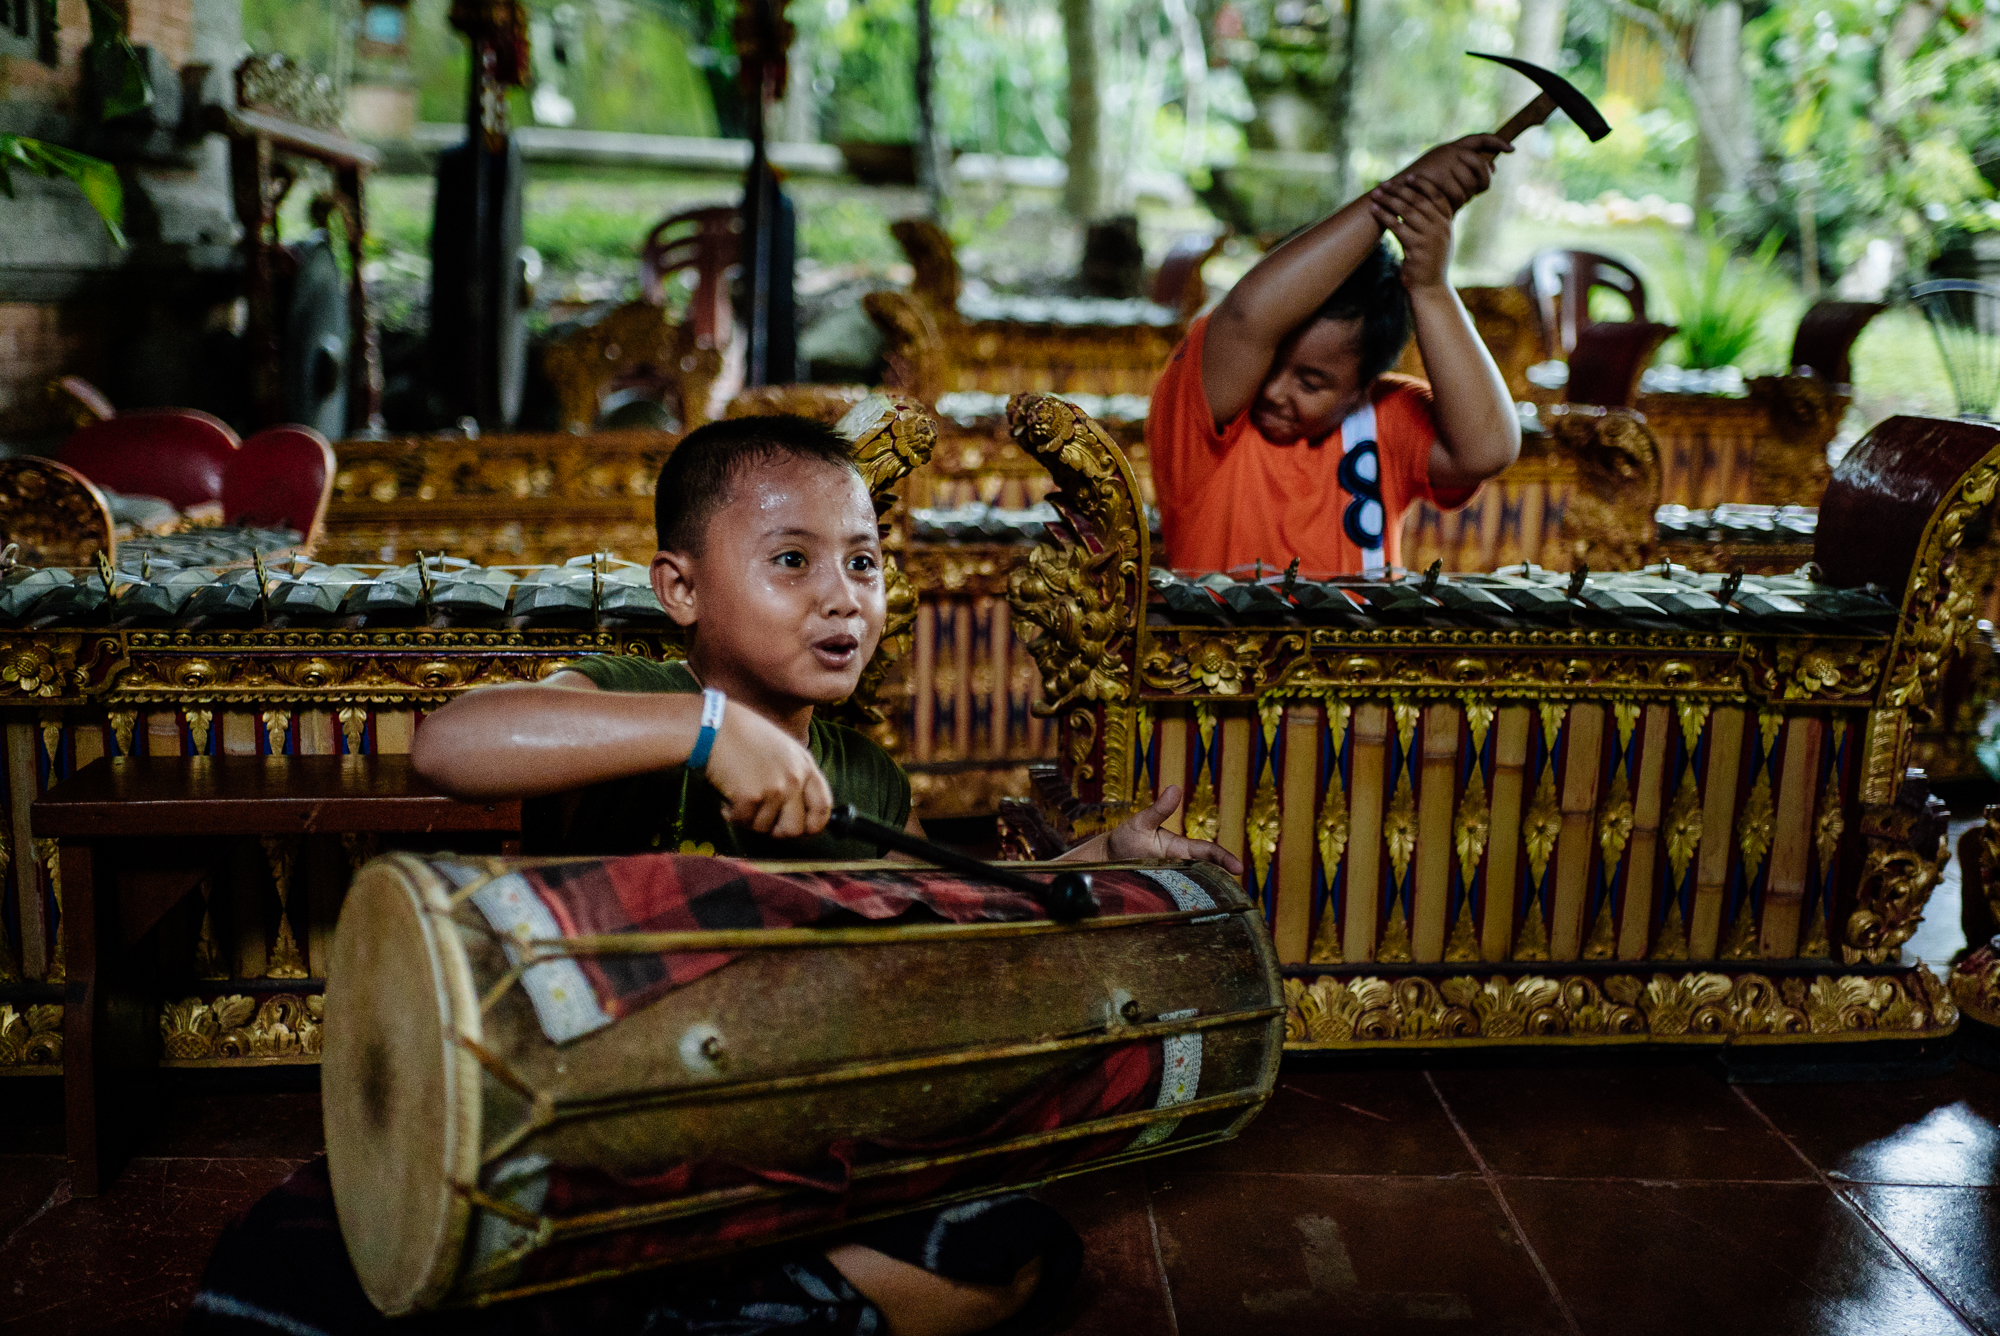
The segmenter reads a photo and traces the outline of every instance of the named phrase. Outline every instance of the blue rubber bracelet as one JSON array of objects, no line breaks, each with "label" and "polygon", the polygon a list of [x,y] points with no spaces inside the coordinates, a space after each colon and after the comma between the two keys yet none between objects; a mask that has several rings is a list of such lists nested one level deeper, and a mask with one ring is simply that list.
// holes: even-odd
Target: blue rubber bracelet
[{"label": "blue rubber bracelet", "polygon": [[703,770],[709,758],[722,718],[726,697],[720,690],[708,688],[703,691],[703,704],[700,729],[695,746],[686,763],[686,768],[694,773]]}]

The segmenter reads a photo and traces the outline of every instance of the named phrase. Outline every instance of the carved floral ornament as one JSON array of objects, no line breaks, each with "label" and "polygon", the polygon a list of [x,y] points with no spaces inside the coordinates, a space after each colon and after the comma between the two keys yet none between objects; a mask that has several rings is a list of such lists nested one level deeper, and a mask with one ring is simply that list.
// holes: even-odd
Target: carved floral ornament
[{"label": "carved floral ornament", "polygon": [[915,469],[929,462],[937,441],[937,425],[927,412],[905,399],[866,399],[848,411],[840,426],[855,435],[856,463],[870,492],[877,498],[878,510],[892,499],[888,493]]},{"label": "carved floral ornament", "polygon": [[[124,630],[91,637],[62,631],[0,638],[0,703],[47,705],[95,700],[111,707],[221,707],[438,703],[463,690],[496,683],[543,681],[575,656],[623,653],[656,659],[678,653],[681,641],[672,629],[640,635],[609,631],[533,631],[477,629],[405,629],[390,631],[284,630],[173,631]],[[857,701],[878,688],[909,649],[916,593],[892,566],[888,578],[889,618],[882,647],[857,693]]]},{"label": "carved floral ornament", "polygon": [[[1995,937],[1962,956],[1953,967],[1950,980],[1951,993],[1968,1020],[2000,1030],[2000,937]],[[1986,902],[1989,923],[2000,920],[2000,807],[1989,807],[1983,825],[1958,848],[1970,865],[1962,869],[1966,894],[1976,883]],[[1965,917],[1968,928],[1978,919],[1975,906]]]},{"label": "carved floral ornament", "polygon": [[1965,956],[1954,968],[1950,980],[1950,989],[1954,1000],[1968,1018],[1988,1026],[2000,1028],[2000,952],[1990,943]]},{"label": "carved floral ornament", "polygon": [[1864,700],[1871,698],[1880,684],[1882,665],[1888,654],[1888,645],[1836,641],[1790,640],[1760,645],[1753,676],[1768,697],[1790,700]]},{"label": "carved floral ornament", "polygon": [[1043,679],[1043,700],[1034,708],[1046,717],[1078,701],[1110,702],[1126,699],[1132,692],[1129,658],[1143,600],[1142,576],[1148,562],[1147,537],[1132,500],[1137,492],[1128,466],[1112,441],[1085,416],[1065,402],[1046,396],[1023,394],[1009,404],[1009,420],[1017,443],[1047,468],[1059,486],[1049,499],[1064,516],[1068,532],[1053,546],[1038,547],[1010,579],[1009,597],[1016,621]]},{"label": "carved floral ornament", "polygon": [[1612,975],[1608,977],[1478,976],[1286,979],[1287,1046],[1303,1048],[1405,1043],[1433,1046],[1560,1038],[1589,1042],[1643,1042],[1650,1039],[1723,1043],[1750,1036],[1838,1039],[1901,1038],[1950,1032],[1958,1020],[1958,1008],[1944,986],[1926,968],[1891,974],[1773,978],[1759,974]]},{"label": "carved floral ornament", "polygon": [[324,1000],[322,995],[274,994],[260,1000],[240,994],[205,1000],[194,996],[165,1005],[158,1021],[166,1059],[172,1064],[210,1061],[293,1062],[314,1060],[320,1055]]},{"label": "carved floral ornament", "polygon": [[1038,548],[1014,546],[983,546],[935,545],[913,545],[897,557],[914,586],[934,596],[941,594],[1007,598],[1014,572],[1025,566]]},{"label": "carved floral ornament", "polygon": [[50,703],[59,698],[78,698],[103,685],[123,656],[117,637],[55,632],[26,635],[0,636],[0,703],[24,699]]},{"label": "carved floral ornament", "polygon": [[577,654],[623,652],[655,657],[679,643],[670,635],[633,638],[610,632],[406,631],[388,632],[298,631],[121,631],[95,636],[53,632],[0,638],[0,701],[43,705],[98,699],[111,706],[255,703],[383,703],[440,699],[461,689],[490,682],[541,680]]},{"label": "carved floral ornament", "polygon": [[2000,488],[2000,450],[1995,450],[1965,475],[1951,499],[1934,517],[1926,530],[1904,599],[1902,619],[1891,656],[1880,705],[1926,715],[1941,682],[1943,667],[1970,636],[1977,617],[1978,581],[1956,578],[1961,546],[1972,523],[1990,506]]},{"label": "carved floral ornament", "polygon": [[[129,667],[107,699],[113,705],[206,704],[389,703],[440,700],[465,689],[497,683],[539,681],[559,670],[574,654],[619,652],[612,645],[551,646],[527,652],[390,653],[268,654],[229,649],[206,655],[133,653]],[[648,646],[638,652],[657,657],[657,647]]]},{"label": "carved floral ornament", "polygon": [[1230,697],[1296,689],[1349,691],[1388,688],[1424,695],[1454,694],[1471,688],[1499,695],[1562,699],[1607,694],[1679,701],[1693,696],[1734,703],[1774,700],[1802,703],[1861,705],[1871,703],[1888,650],[1886,643],[1863,641],[1767,641],[1760,638],[1607,632],[1348,631],[1224,631],[1188,628],[1147,628],[1143,633],[1139,678],[1146,695]]},{"label": "carved floral ornament", "polygon": [[1910,849],[1870,849],[1856,894],[1856,906],[1846,922],[1842,957],[1847,964],[1880,964],[1898,957],[1900,946],[1915,934],[1946,855],[1942,842],[1930,858]]},{"label": "carved floral ornament", "polygon": [[1734,701],[1751,699],[1754,679],[1737,638],[1592,635],[1531,636],[1519,633],[1449,632],[1235,632],[1165,628],[1145,632],[1139,675],[1147,694],[1170,696],[1247,696],[1270,690],[1364,690],[1389,687],[1422,695],[1445,695],[1475,689],[1502,695],[1567,698],[1608,693],[1679,700],[1693,694]]},{"label": "carved floral ornament", "polygon": [[0,1069],[23,1066],[51,1066],[60,1064],[62,1057],[62,1025],[64,1009],[61,1003],[29,1004],[19,1009],[12,1005],[0,1004]]},{"label": "carved floral ornament", "polygon": [[56,666],[55,657],[47,646],[30,642],[18,642],[7,645],[0,655],[0,681],[21,694],[33,696],[52,696],[61,694],[64,673]]}]

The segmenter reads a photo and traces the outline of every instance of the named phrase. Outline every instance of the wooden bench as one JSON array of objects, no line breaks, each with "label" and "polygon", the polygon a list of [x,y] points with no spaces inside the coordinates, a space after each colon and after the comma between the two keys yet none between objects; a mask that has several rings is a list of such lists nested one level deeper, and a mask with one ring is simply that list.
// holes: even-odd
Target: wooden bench
[{"label": "wooden bench", "polygon": [[[406,755],[363,756],[100,758],[48,791],[31,808],[34,835],[57,840],[61,882],[69,901],[62,923],[67,970],[62,1052],[69,1162],[74,1193],[94,1196],[118,1169],[123,1139],[105,1117],[125,1075],[155,1065],[158,950],[141,950],[142,941],[205,880],[245,854],[259,862],[263,854],[245,838],[323,835],[426,836],[471,833],[499,834],[501,853],[519,853],[521,803],[467,804],[439,794],[416,775]],[[292,941],[285,878],[278,879],[279,953]]]}]

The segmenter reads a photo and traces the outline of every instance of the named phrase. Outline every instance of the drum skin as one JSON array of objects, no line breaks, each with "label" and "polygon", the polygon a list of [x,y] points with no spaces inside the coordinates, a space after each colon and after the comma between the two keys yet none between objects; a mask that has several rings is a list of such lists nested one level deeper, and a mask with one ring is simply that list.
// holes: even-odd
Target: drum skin
[{"label": "drum skin", "polygon": [[[991,924],[876,928],[862,944],[822,929],[827,945],[755,948],[603,1029],[558,1046],[547,1039],[498,942],[471,905],[454,906],[444,863],[463,882],[465,861],[398,854],[372,861],[358,876],[341,915],[329,968],[323,1058],[327,1147],[340,1225],[365,1291],[388,1314],[501,1298],[618,1273],[599,1262],[556,1276],[518,1263],[580,1222],[537,1230],[509,1218],[494,1169],[526,1162],[585,1167],[628,1181],[689,1162],[720,1162],[797,1175],[824,1172],[830,1144],[849,1139],[911,1146],[983,1126],[1099,1046],[1188,1027],[1185,1014],[1206,1018],[1198,1042],[1199,1085],[1188,1105],[1145,1112],[1116,1152],[1023,1179],[1007,1177],[1002,1155],[977,1195],[1233,1137],[1270,1096],[1283,1035],[1282,991],[1267,931],[1233,879],[1203,864],[1162,865],[1197,882],[1217,911],[1122,927],[1114,917],[1072,926]],[[718,1243],[702,1232],[703,1203],[668,1208],[685,1233],[653,1266],[773,1241],[769,1236]],[[498,1229],[521,1255],[497,1267],[489,1256]],[[585,1233],[616,1232],[622,1221],[592,1216]],[[900,1201],[903,1211],[975,1193]],[[482,859],[488,872],[520,865]]]},{"label": "drum skin", "polygon": [[477,1058],[451,1039],[453,1026],[476,1041],[480,1038],[478,1002],[458,933],[436,929],[451,916],[447,887],[426,869],[389,870],[379,859],[364,869],[342,909],[327,975],[328,1033],[340,1037],[323,1047],[322,1076],[329,1165],[337,1180],[336,1209],[351,1257],[371,1299],[385,1312],[398,1313],[439,1304],[454,1278],[436,1259],[459,1254],[471,1209],[451,1183],[476,1181],[479,1172],[480,1076]]}]

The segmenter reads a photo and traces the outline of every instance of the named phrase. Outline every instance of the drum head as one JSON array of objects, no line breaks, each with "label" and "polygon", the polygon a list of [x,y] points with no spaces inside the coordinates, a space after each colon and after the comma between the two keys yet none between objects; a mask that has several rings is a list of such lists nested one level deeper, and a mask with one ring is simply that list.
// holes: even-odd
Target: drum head
[{"label": "drum head", "polygon": [[453,1284],[470,1209],[452,1183],[475,1183],[478,1170],[478,1068],[451,1040],[454,1019],[478,1033],[478,1012],[465,957],[450,925],[444,890],[436,877],[415,858],[393,856],[373,861],[357,877],[340,914],[328,975],[322,1073],[326,1142],[337,1213],[348,1252],[367,1295],[381,1310],[392,1315],[437,1303]]}]

